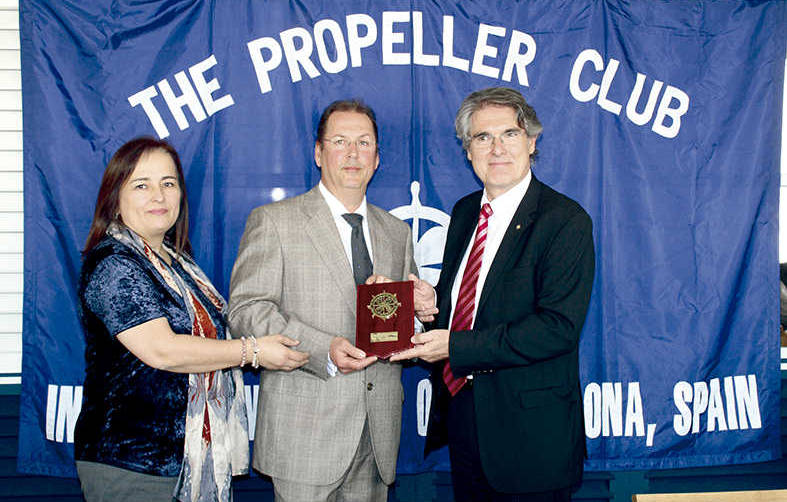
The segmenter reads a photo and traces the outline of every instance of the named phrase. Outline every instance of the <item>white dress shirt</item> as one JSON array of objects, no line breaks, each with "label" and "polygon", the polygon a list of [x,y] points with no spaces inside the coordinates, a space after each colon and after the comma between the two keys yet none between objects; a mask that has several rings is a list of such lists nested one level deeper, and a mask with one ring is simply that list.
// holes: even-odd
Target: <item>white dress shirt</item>
[{"label": "white dress shirt", "polygon": [[[471,326],[474,325],[477,308],[483,287],[492,263],[494,259],[508,227],[528,188],[532,177],[529,170],[525,177],[516,185],[490,202],[486,190],[484,190],[478,212],[485,203],[489,202],[492,208],[493,213],[488,219],[487,235],[475,295],[475,307],[472,315]],[[456,275],[451,292],[451,315],[449,321],[449,327],[451,326],[462,280],[472,246],[475,240],[475,230],[470,240]]]},{"label": "white dress shirt", "polygon": [[[349,213],[346,207],[320,181],[318,187],[329,208],[334,220],[336,226],[350,266],[350,270],[352,273],[352,261],[351,240],[352,226],[341,215]],[[367,204],[365,195],[359,207],[353,213],[358,214],[362,216],[362,227],[366,244],[370,259],[374,263],[368,224],[367,219]],[[338,368],[332,360],[329,354],[327,369],[328,374],[332,377],[336,375]]]},{"label": "white dress shirt", "polygon": [[[351,240],[352,226],[341,216],[350,212],[324,185],[321,180],[319,184],[319,189],[329,207],[341,239],[352,272],[352,261]],[[371,262],[374,263],[373,250],[371,244],[371,240],[367,218],[367,203],[365,195],[360,205],[353,213],[358,214],[362,216],[362,227],[365,241]]]}]

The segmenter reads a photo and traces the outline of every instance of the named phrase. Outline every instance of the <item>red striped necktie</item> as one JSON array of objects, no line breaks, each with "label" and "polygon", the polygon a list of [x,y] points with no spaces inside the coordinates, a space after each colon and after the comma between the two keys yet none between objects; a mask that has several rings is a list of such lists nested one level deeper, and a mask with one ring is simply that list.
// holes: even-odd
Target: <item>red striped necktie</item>
[{"label": "red striped necktie", "polygon": [[[476,289],[484,251],[488,227],[488,219],[492,214],[492,209],[490,203],[486,203],[482,206],[479,216],[474,242],[469,255],[462,279],[451,325],[451,332],[467,330],[471,329],[475,305]],[[443,370],[443,378],[453,397],[468,380],[464,377],[456,378],[451,371],[450,364],[447,360]]]}]

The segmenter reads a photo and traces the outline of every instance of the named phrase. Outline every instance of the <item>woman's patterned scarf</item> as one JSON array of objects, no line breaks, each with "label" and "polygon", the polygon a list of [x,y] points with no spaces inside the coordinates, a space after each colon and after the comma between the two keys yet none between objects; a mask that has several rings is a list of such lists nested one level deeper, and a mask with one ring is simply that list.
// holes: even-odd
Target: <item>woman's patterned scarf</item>
[{"label": "woman's patterned scarf", "polygon": [[[208,373],[190,374],[185,432],[184,457],[174,496],[179,501],[197,502],[198,501],[230,501],[232,476],[247,473],[249,462],[247,420],[242,373],[237,367]],[[161,275],[165,284],[182,297],[192,323],[192,336],[216,338],[216,330],[207,311],[189,285],[170,267],[162,262],[142,238],[127,227],[113,222],[106,233],[126,245],[150,261]],[[222,314],[226,315],[227,304],[195,262],[185,255],[176,253],[165,243],[164,248],[173,259],[177,260],[203,293]]]}]

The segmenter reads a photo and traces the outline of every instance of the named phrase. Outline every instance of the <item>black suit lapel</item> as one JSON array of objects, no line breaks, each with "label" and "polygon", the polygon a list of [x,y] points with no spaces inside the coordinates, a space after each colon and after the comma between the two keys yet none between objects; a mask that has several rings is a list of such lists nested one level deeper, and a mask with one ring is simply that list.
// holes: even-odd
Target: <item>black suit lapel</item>
[{"label": "black suit lapel", "polygon": [[491,291],[509,268],[509,262],[513,257],[518,256],[517,250],[526,243],[529,232],[529,228],[536,219],[539,200],[543,184],[533,176],[528,188],[507,229],[495,256],[485,281],[476,311],[481,311]]},{"label": "black suit lapel", "polygon": [[440,313],[439,326],[447,328],[448,321],[451,313],[451,292],[459,267],[468,245],[471,243],[477,223],[482,191],[479,191],[454,210],[446,239],[446,244],[444,252],[444,259],[439,281]]}]

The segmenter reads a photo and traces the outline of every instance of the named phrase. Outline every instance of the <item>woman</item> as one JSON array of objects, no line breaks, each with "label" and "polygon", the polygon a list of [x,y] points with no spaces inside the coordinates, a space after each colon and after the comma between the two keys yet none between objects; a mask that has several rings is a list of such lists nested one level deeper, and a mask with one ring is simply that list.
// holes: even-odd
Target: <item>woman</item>
[{"label": "woman", "polygon": [[86,363],[85,398],[76,427],[75,452],[79,477],[87,501],[106,500],[230,500],[231,476],[248,472],[248,442],[243,385],[240,369],[229,369],[247,363],[272,369],[292,370],[306,363],[309,355],[292,349],[298,342],[282,335],[228,340],[224,315],[227,304],[189,256],[187,196],[179,157],[170,144],[151,138],[138,138],[123,145],[113,156],[104,173],[85,250],[79,291],[86,336]]}]

